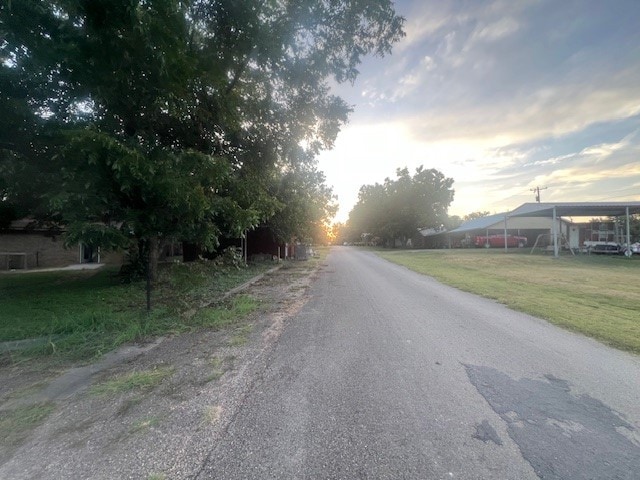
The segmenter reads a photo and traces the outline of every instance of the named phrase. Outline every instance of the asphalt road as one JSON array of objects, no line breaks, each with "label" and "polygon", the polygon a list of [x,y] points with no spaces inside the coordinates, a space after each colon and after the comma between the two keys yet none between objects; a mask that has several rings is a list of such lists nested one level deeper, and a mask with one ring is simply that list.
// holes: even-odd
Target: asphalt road
[{"label": "asphalt road", "polygon": [[211,451],[197,478],[275,478],[378,479],[391,478],[424,479],[640,479],[640,359],[470,294],[466,294],[382,260],[371,253],[341,247],[333,250],[321,275],[310,290],[311,300],[289,323],[273,351],[267,370],[257,381],[215,449]]}]

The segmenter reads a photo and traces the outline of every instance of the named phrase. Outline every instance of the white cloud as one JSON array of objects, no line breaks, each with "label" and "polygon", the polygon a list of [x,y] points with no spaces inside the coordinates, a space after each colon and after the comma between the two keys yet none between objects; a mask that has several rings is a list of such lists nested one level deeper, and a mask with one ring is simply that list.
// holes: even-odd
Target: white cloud
[{"label": "white cloud", "polygon": [[608,179],[614,177],[635,177],[640,176],[640,164],[627,164],[621,166],[605,169],[601,168],[596,170],[588,167],[589,166],[557,170],[549,174],[536,177],[534,183],[549,183],[567,185],[578,183],[592,184],[598,181]]},{"label": "white cloud", "polygon": [[[406,0],[407,36],[388,58],[363,66],[362,86],[356,91],[360,102],[349,126],[339,135],[335,151],[322,154],[321,165],[340,197],[343,220],[355,201],[360,185],[381,182],[400,166],[436,168],[455,180],[456,197],[450,212],[461,215],[477,210],[503,211],[533,199],[531,187],[549,183],[545,197],[556,200],[597,200],[620,191],[627,197],[639,194],[632,187],[640,182],[638,137],[637,133],[640,111],[640,33],[630,16],[621,17],[595,0],[576,12],[575,5],[534,0],[502,0],[466,3]],[[628,2],[625,7],[640,14],[640,4]],[[595,132],[592,138],[584,132]]]},{"label": "white cloud", "polygon": [[434,70],[436,67],[436,63],[434,59],[428,55],[425,55],[421,61],[421,66],[423,70],[428,72]]},{"label": "white cloud", "polygon": [[400,54],[417,46],[426,39],[447,28],[455,21],[455,15],[451,8],[452,6],[446,2],[437,2],[430,4],[426,4],[421,2],[415,4],[414,8],[402,13],[406,16],[405,31],[407,36],[396,46],[395,53]]},{"label": "white cloud", "polygon": [[637,152],[640,150],[640,147],[634,144],[634,141],[637,137],[639,131],[635,131],[626,136],[618,142],[610,143],[602,143],[585,148],[579,154],[583,156],[594,156],[598,158],[598,163],[617,153],[626,150],[633,150]]},{"label": "white cloud", "polygon": [[[472,45],[476,42],[491,42],[503,39],[516,32],[520,26],[519,22],[513,18],[506,17],[498,19],[498,20],[488,24],[478,26],[471,35],[470,42]],[[469,46],[466,48],[470,48],[470,44]]]},{"label": "white cloud", "polygon": [[640,82],[630,85],[626,84],[602,86],[585,84],[566,84],[553,87],[545,87],[538,91],[522,93],[520,96],[489,103],[478,102],[472,105],[461,102],[457,104],[449,103],[433,109],[427,114],[413,114],[410,120],[415,134],[427,140],[460,138],[484,139],[492,138],[496,147],[548,137],[558,137],[581,130],[595,123],[614,121],[632,117],[640,113]]}]

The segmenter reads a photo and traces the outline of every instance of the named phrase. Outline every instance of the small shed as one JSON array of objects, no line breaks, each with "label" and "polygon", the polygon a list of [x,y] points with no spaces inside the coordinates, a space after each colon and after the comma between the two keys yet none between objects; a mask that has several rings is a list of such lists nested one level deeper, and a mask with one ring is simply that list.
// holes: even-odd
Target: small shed
[{"label": "small shed", "polygon": [[449,238],[448,231],[445,229],[428,228],[418,229],[418,233],[412,243],[415,248],[437,249],[442,248],[451,248],[451,244]]}]

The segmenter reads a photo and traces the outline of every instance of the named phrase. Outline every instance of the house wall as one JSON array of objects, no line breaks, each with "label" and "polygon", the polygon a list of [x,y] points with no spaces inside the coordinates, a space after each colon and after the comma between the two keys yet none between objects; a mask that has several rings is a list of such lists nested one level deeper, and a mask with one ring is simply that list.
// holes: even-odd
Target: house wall
[{"label": "house wall", "polygon": [[[537,246],[545,246],[552,243],[552,238],[550,235],[553,229],[553,219],[544,217],[515,217],[507,219],[508,234],[513,235],[518,235],[527,237],[529,247],[532,247],[538,239],[538,235],[546,235],[540,239]],[[568,241],[571,235],[570,224],[559,218],[556,221],[558,234],[563,235]],[[504,220],[488,227],[489,234],[497,234],[502,235],[504,232]]]},{"label": "house wall", "polygon": [[102,252],[100,255],[100,263],[108,265],[123,265],[125,262],[125,253],[117,251],[111,251],[109,252]]},{"label": "house wall", "polygon": [[[1,232],[0,237],[0,252],[27,253],[27,269],[64,267],[73,264],[80,263],[80,246],[75,246],[65,249],[62,235],[44,234],[40,232]],[[7,257],[0,254],[0,269],[16,269],[23,268],[23,259],[19,257]],[[100,254],[101,263],[117,265],[123,263],[124,257],[119,251]]]}]

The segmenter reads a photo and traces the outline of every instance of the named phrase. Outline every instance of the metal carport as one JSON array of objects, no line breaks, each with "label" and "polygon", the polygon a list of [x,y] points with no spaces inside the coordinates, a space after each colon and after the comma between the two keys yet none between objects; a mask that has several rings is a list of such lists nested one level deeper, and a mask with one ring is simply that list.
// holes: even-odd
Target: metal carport
[{"label": "metal carport", "polygon": [[475,232],[486,231],[487,236],[489,235],[488,228],[493,225],[502,221],[506,222],[508,212],[502,212],[504,213],[495,214],[468,220],[458,227],[448,232],[449,236],[449,241],[451,244],[451,235],[463,234],[467,234],[471,232]]},{"label": "metal carport", "polygon": [[558,242],[556,228],[556,218],[564,216],[576,216],[583,217],[596,216],[617,217],[626,216],[626,228],[627,246],[630,246],[630,215],[636,214],[640,213],[640,201],[633,201],[631,202],[568,202],[546,203],[526,203],[507,214],[507,217],[553,217],[553,224],[554,256],[558,257]]}]

